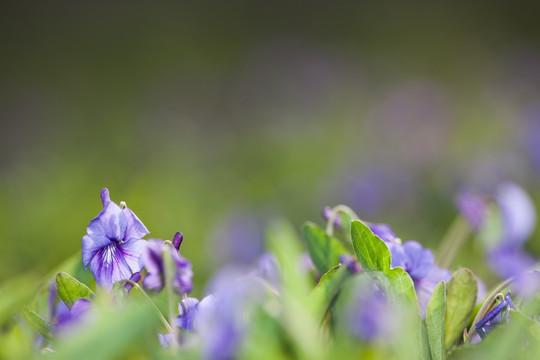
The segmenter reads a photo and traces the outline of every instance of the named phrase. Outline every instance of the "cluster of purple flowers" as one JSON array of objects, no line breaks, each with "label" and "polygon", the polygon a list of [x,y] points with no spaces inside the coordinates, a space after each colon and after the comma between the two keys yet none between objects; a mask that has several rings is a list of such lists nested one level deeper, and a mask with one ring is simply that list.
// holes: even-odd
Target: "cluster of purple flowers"
[{"label": "cluster of purple flowers", "polygon": [[[392,268],[401,267],[410,275],[413,280],[421,312],[424,316],[428,302],[437,284],[441,281],[448,281],[451,277],[451,271],[438,267],[435,263],[433,252],[429,249],[424,248],[420,243],[412,240],[403,243],[393,231],[389,225],[381,223],[365,223],[374,234],[384,241],[391,253],[391,264]],[[360,266],[352,256],[344,254],[340,259],[342,263],[346,265],[352,270],[356,272],[360,271]],[[326,220],[330,220],[331,209],[326,207],[323,211],[323,216]],[[338,228],[343,228],[338,218],[333,224]]]},{"label": "cluster of purple flowers", "polygon": [[164,256],[170,256],[174,266],[173,285],[179,294],[188,294],[192,289],[192,269],[191,262],[180,255],[178,250],[184,237],[179,232],[175,234],[172,243],[157,239],[143,240],[142,238],[149,233],[146,227],[133,212],[122,202],[120,206],[113,202],[110,198],[108,189],[104,188],[101,192],[103,207],[102,211],[91,221],[87,228],[87,234],[82,239],[82,256],[85,269],[89,266],[98,286],[108,289],[112,289],[114,283],[123,280],[134,280],[138,281],[141,277],[141,270],[146,269],[147,273],[143,280],[143,286],[148,289],[160,291],[163,287],[165,279]]},{"label": "cluster of purple flowers", "polygon": [[524,244],[531,236],[536,226],[536,212],[533,202],[525,191],[515,183],[507,182],[499,185],[492,196],[481,192],[468,189],[461,192],[457,199],[457,205],[460,212],[480,239],[486,254],[487,261],[493,271],[503,278],[508,278],[519,274],[535,265],[537,260],[523,249]]}]

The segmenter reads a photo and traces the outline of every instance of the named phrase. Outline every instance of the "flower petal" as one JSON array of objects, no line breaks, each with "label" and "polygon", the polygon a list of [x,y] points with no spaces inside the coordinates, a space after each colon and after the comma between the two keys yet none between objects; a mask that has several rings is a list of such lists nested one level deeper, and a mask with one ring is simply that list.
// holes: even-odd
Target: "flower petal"
[{"label": "flower petal", "polygon": [[87,228],[88,234],[94,234],[103,235],[112,240],[119,241],[123,240],[126,233],[127,225],[127,219],[118,205],[111,201],[107,203],[100,213],[91,221]]},{"label": "flower petal", "polygon": [[534,230],[536,225],[536,211],[533,202],[525,191],[515,183],[507,182],[498,187],[495,196],[501,210],[503,219],[504,233],[501,241],[506,244],[521,245],[530,237]]},{"label": "flower petal", "polygon": [[87,268],[91,260],[93,259],[97,252],[108,246],[114,243],[105,236],[96,234],[91,234],[83,236],[82,241],[82,257],[85,268]]},{"label": "flower petal", "polygon": [[92,259],[90,263],[90,268],[95,278],[98,285],[110,290],[113,286],[114,282],[130,278],[132,274],[130,269],[116,243],[113,242],[112,244],[98,251]]},{"label": "flower petal", "polygon": [[428,249],[423,248],[422,245],[415,241],[408,241],[402,245],[405,251],[405,255],[406,266],[410,275],[414,279],[420,279],[426,277],[430,272],[434,264],[434,257],[432,252]]},{"label": "flower petal", "polygon": [[132,210],[126,207],[122,210],[125,216],[127,223],[127,227],[125,235],[125,239],[129,239],[134,238],[140,239],[149,233],[148,229],[145,226],[133,212]]},{"label": "flower petal", "polygon": [[146,243],[146,240],[130,239],[125,242],[117,245],[121,253],[133,273],[138,272],[142,270],[143,266],[142,267],[141,255]]}]

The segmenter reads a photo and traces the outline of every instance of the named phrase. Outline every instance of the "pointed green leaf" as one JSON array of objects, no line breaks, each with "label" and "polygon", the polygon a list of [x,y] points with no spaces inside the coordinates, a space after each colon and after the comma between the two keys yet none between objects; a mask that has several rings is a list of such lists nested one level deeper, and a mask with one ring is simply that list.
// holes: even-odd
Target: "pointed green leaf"
[{"label": "pointed green leaf", "polygon": [[316,317],[316,319],[322,319],[326,313],[332,302],[340,290],[345,281],[351,274],[345,266],[336,266],[328,271],[320,280],[318,284],[310,293],[307,299],[307,305],[309,309]]},{"label": "pointed green leaf", "polygon": [[477,282],[475,276],[469,269],[461,268],[455,272],[453,276],[447,285],[446,302],[445,327],[446,331],[445,336],[445,347],[448,349],[461,339],[464,330],[467,324],[472,311],[475,305],[477,293]]},{"label": "pointed green leaf", "polygon": [[302,235],[306,243],[308,251],[316,269],[320,274],[324,274],[339,264],[339,257],[348,252],[338,239],[327,234],[323,229],[312,223],[306,223],[302,229]]},{"label": "pointed green leaf", "polygon": [[364,270],[365,271],[379,271],[386,272],[390,270],[391,258],[390,252],[386,244],[378,237],[363,223],[357,220],[353,220],[351,226],[351,233],[353,246],[359,262]]},{"label": "pointed green leaf", "polygon": [[26,320],[36,332],[37,332],[46,339],[50,341],[54,338],[52,332],[53,330],[53,326],[39,315],[33,311],[26,308],[22,308],[21,313]]},{"label": "pointed green leaf", "polygon": [[432,357],[433,360],[440,360],[445,359],[445,324],[446,302],[446,288],[445,284],[442,280],[436,287],[428,303],[426,314],[426,321],[427,331]]},{"label": "pointed green leaf", "polygon": [[90,299],[94,295],[92,291],[85,285],[80,282],[67,273],[61,272],[56,275],[56,286],[58,293],[60,297],[70,309],[76,301],[83,298]]}]

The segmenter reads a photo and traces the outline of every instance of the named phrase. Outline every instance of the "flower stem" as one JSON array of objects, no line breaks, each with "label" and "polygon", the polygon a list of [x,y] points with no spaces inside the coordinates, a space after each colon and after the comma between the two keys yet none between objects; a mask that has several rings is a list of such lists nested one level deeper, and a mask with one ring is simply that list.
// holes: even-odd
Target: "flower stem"
[{"label": "flower stem", "polygon": [[158,316],[165,327],[169,333],[174,333],[174,330],[169,323],[162,314],[158,307],[156,306],[154,302],[142,288],[140,285],[135,282],[131,280],[123,280],[120,282],[124,283],[128,283],[130,284],[142,294],[149,302],[152,306]]},{"label": "flower stem", "polygon": [[448,269],[453,263],[459,251],[465,243],[470,233],[470,229],[466,221],[462,216],[458,216],[453,222],[440,243],[437,253],[437,258],[436,262],[440,267]]}]

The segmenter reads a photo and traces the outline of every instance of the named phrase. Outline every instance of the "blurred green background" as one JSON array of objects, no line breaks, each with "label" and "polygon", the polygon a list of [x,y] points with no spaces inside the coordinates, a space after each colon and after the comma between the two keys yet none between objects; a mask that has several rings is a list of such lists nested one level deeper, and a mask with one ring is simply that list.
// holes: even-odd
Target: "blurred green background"
[{"label": "blurred green background", "polygon": [[[454,197],[464,185],[489,189],[504,179],[518,182],[540,203],[540,145],[540,111],[540,4],[532,2],[414,2],[284,2],[216,1],[163,3],[128,1],[124,2],[3,2],[0,6],[0,162],[0,282],[23,271],[42,273],[78,251],[88,222],[101,210],[99,191],[107,186],[114,201],[126,201],[155,237],[169,239],[179,230],[186,236],[181,251],[194,262],[196,292],[201,292],[204,281],[217,267],[230,261],[249,262],[260,252],[265,220],[275,216],[287,217],[298,229],[305,220],[319,221],[322,206],[348,203],[366,220],[391,223],[402,239],[415,239],[434,248],[455,216]],[[473,249],[458,260],[474,269],[481,253]],[[534,253],[540,254],[537,235],[527,245]]]}]

